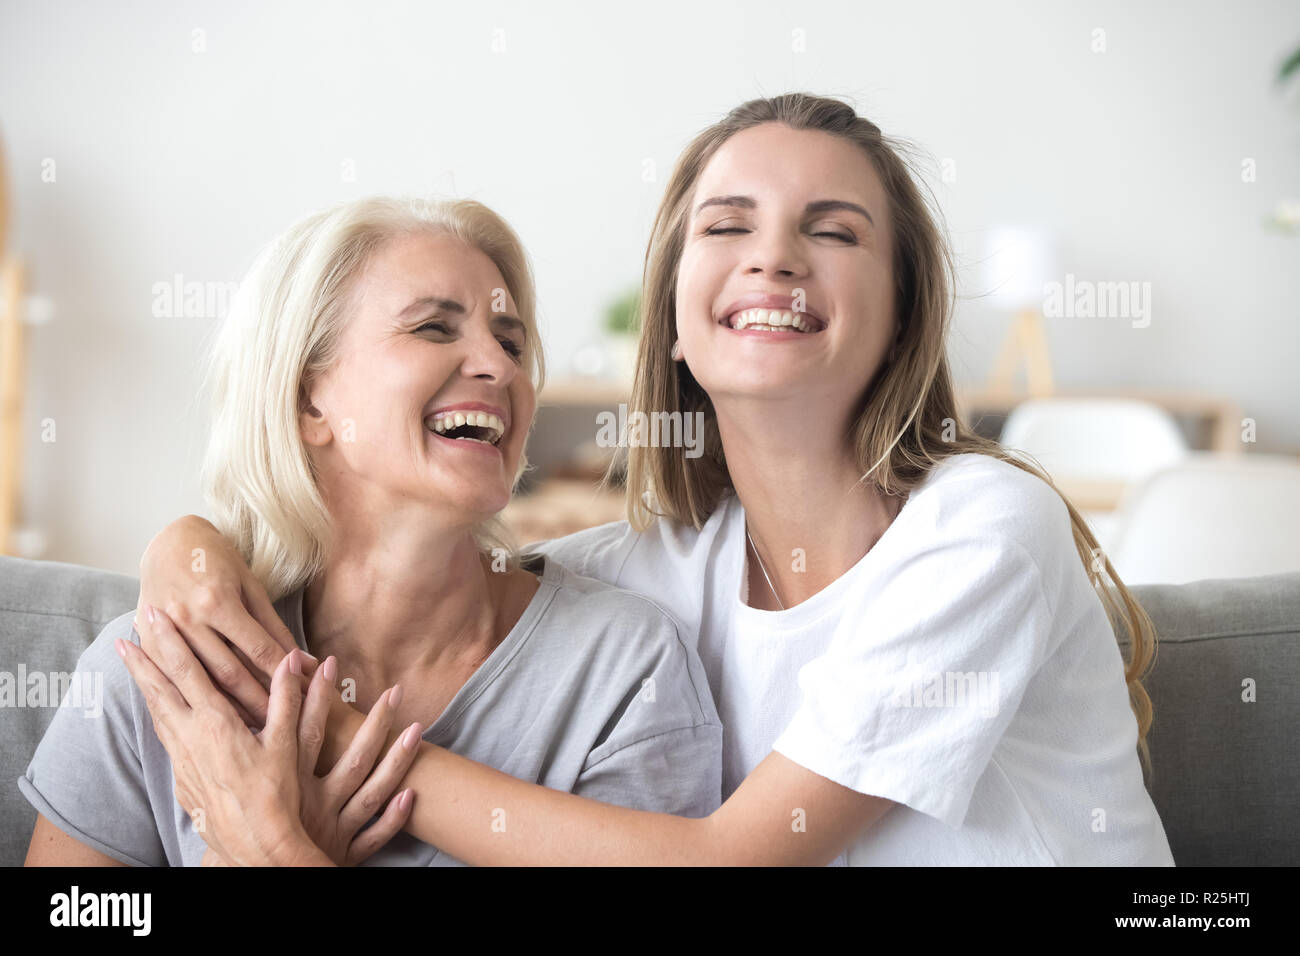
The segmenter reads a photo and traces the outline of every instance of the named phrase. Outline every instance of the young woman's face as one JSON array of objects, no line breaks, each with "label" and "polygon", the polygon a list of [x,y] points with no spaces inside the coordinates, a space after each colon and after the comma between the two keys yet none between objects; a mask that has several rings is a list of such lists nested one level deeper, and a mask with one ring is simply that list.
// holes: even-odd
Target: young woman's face
[{"label": "young woman's face", "polygon": [[[688,210],[686,239],[678,273],[676,317],[681,353],[695,378],[718,406],[734,396],[817,399],[809,414],[847,416],[889,350],[895,332],[891,232],[887,197],[871,163],[856,145],[831,134],[767,123],[735,134],[715,153],[701,174]],[[767,330],[775,322],[782,331]]]},{"label": "young woman's face", "polygon": [[[330,501],[331,508],[369,502],[385,508],[424,501],[473,521],[501,510],[507,504],[535,409],[534,388],[525,365],[526,331],[499,270],[484,252],[449,235],[416,234],[393,240],[377,253],[355,287],[350,320],[341,334],[337,361],[312,387],[309,398],[319,418],[308,409],[301,417],[303,434],[322,473],[322,486],[348,495],[348,502]],[[483,414],[491,416],[474,428],[455,426],[457,411],[471,417],[461,426],[473,426]]]}]

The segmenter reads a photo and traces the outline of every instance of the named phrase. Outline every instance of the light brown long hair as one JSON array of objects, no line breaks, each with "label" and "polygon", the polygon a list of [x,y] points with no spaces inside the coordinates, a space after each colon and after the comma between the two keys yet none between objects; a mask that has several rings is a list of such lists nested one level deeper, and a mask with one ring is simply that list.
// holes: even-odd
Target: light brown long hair
[{"label": "light brown long hair", "polygon": [[[781,123],[794,129],[829,132],[858,146],[869,159],[888,194],[894,232],[895,307],[899,329],[896,350],[866,386],[848,436],[865,483],[887,496],[906,496],[943,458],[966,453],[984,454],[1009,463],[1040,478],[1061,494],[1043,469],[1008,452],[998,442],[975,435],[962,423],[946,357],[945,344],[956,282],[952,257],[937,203],[928,205],[905,160],[908,144],[884,136],[878,127],[841,101],[800,93],[747,101],[695,137],[678,160],[657,213],[645,262],[641,311],[642,329],[630,411],[704,413],[704,453],[689,460],[683,447],[630,447],[627,459],[627,505],[629,522],[639,531],[661,516],[700,528],[732,486],[711,401],[683,362],[673,361],[676,285],[691,197],[702,171],[721,145],[738,132],[765,123]],[[1070,517],[1075,545],[1114,628],[1123,627],[1132,646],[1124,674],[1138,727],[1138,750],[1145,773],[1150,770],[1147,736],[1153,717],[1151,701],[1141,681],[1156,657],[1156,636],[1153,623],[1123,583],[1075,507],[1062,495]]]}]

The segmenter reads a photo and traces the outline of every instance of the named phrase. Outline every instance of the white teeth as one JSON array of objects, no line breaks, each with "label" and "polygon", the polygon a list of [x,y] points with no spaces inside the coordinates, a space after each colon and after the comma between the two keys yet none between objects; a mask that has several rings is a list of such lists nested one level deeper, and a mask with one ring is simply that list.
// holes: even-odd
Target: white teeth
[{"label": "white teeth", "polygon": [[475,411],[448,411],[438,413],[425,421],[426,427],[437,433],[442,434],[455,428],[467,425],[489,429],[491,433],[490,441],[464,436],[456,440],[466,440],[495,445],[505,432],[505,422],[495,414]]},{"label": "white teeth", "polygon": [[783,331],[793,328],[805,333],[813,332],[813,325],[800,313],[782,310],[772,310],[757,308],[737,312],[731,317],[730,324],[733,329],[749,329],[765,331]]}]

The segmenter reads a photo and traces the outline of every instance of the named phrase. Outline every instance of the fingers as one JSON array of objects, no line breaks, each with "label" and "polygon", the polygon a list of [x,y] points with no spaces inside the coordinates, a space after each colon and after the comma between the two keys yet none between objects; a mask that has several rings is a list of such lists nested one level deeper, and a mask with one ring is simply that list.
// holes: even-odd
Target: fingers
[{"label": "fingers", "polygon": [[127,668],[143,695],[156,731],[165,744],[171,739],[180,722],[189,716],[191,709],[183,696],[161,670],[132,641],[120,639],[115,641],[115,649],[123,658]]},{"label": "fingers", "polygon": [[[291,638],[287,648],[278,643],[259,621],[249,614],[241,603],[234,602],[233,606],[226,604],[214,609],[213,619],[205,622],[222,635],[236,648],[255,675],[260,677],[264,686],[282,659],[295,645]],[[285,628],[280,621],[280,630]],[[279,620],[272,610],[272,616]]]},{"label": "fingers", "polygon": [[206,625],[197,625],[180,634],[217,686],[227,698],[238,702],[240,711],[255,718],[260,725],[265,722],[268,698],[267,691],[223,637]]},{"label": "fingers", "polygon": [[342,756],[324,779],[324,789],[331,806],[341,807],[350,799],[369,775],[384,744],[397,706],[401,697],[401,685],[395,685],[379,697]]},{"label": "fingers", "polygon": [[359,833],[349,846],[346,857],[346,865],[355,866],[367,859],[386,844],[404,828],[413,807],[414,789],[408,788],[395,795],[389,802],[382,817],[369,827]]},{"label": "fingers", "polygon": [[331,656],[317,669],[309,685],[307,698],[302,708],[298,728],[298,750],[299,772],[301,777],[314,776],[316,766],[324,739],[337,667],[336,659]]},{"label": "fingers", "polygon": [[237,716],[229,703],[214,686],[197,658],[177,631],[167,615],[155,608],[146,607],[146,616],[158,650],[157,666],[181,693],[191,708],[208,710],[227,715],[233,719]]},{"label": "fingers", "polygon": [[284,656],[274,672],[272,678],[267,721],[261,737],[267,746],[283,756],[294,756],[297,746],[299,716],[302,704],[302,697],[299,680],[301,668],[298,662],[301,652],[296,649]]},{"label": "fingers", "polygon": [[257,623],[272,640],[286,653],[297,645],[292,633],[279,616],[263,587],[251,574],[245,574],[241,582],[241,592],[244,603],[253,621]]},{"label": "fingers", "polygon": [[383,803],[399,785],[409,770],[415,758],[421,733],[421,726],[418,722],[410,725],[389,749],[383,760],[348,801],[339,814],[340,829],[345,833],[353,834],[378,812]]}]

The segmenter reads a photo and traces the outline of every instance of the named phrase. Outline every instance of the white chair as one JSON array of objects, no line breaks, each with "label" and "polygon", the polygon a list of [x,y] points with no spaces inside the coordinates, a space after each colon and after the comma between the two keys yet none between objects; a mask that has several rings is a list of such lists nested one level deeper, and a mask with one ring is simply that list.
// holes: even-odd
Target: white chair
[{"label": "white chair", "polygon": [[1186,441],[1173,417],[1159,406],[1136,400],[1104,398],[1047,398],[1027,400],[1013,409],[1003,428],[1000,440],[1005,447],[1028,452],[1055,478],[1107,482],[1137,483],[1157,470],[1182,459],[1190,452]]},{"label": "white chair", "polygon": [[[1188,444],[1170,413],[1159,407],[1143,401],[1113,398],[1044,398],[1027,400],[1013,409],[1005,424],[999,441],[1007,448],[1027,452],[1042,465],[1051,477],[1068,493],[1081,482],[1116,487],[1114,497],[1161,468],[1183,459],[1189,452]],[[1110,553],[1122,530],[1122,517],[1113,511],[1081,510],[1104,552]]]},{"label": "white chair", "polygon": [[1300,571],[1300,461],[1282,456],[1250,455],[1229,458],[1198,452],[1176,466],[1161,470],[1135,489],[1123,501],[1121,528],[1109,557],[1126,584],[1166,583],[1179,584],[1210,578],[1232,578]]}]

